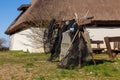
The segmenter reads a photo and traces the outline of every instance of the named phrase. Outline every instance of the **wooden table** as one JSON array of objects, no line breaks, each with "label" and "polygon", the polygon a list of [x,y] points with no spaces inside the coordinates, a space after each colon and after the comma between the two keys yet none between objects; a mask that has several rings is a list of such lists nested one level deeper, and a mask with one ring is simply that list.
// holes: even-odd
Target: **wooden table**
[{"label": "wooden table", "polygon": [[100,45],[101,44],[105,43],[101,40],[91,40],[91,44],[96,44],[97,46],[97,48],[92,48],[94,54],[95,53],[101,53],[104,49],[105,48],[101,48]]}]

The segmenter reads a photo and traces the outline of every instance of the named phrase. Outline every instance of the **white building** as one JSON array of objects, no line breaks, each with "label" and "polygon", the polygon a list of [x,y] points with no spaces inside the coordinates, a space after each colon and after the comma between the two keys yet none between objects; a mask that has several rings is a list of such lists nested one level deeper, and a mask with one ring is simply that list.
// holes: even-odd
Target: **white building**
[{"label": "white building", "polygon": [[[87,29],[89,31],[91,39],[96,40],[104,40],[104,37],[109,36],[119,36],[120,34],[120,9],[119,9],[120,7],[119,2],[120,4],[120,0],[115,0],[117,1],[111,0],[73,0],[32,0],[32,2],[28,5],[23,5],[18,8],[18,10],[21,10],[21,13],[12,24],[6,31],[5,33],[9,35],[10,35],[10,50],[20,50],[32,52],[44,52],[43,46],[40,48],[33,47],[35,44],[34,44],[24,35],[20,35],[22,34],[30,32],[30,28],[33,27],[33,28],[37,26],[36,24],[41,23],[41,21],[44,22],[51,20],[53,18],[57,19],[58,20],[63,20],[73,19],[74,15],[72,14],[77,13],[79,18],[83,17],[88,10],[89,10],[89,12],[87,16],[94,16],[94,18],[92,22]],[[24,44],[28,44],[33,45],[33,46],[29,46]],[[43,35],[42,32],[41,30],[41,35]],[[105,47],[105,45],[101,45],[104,47]],[[41,45],[43,45],[42,42]],[[41,38],[42,40],[42,37]]]}]

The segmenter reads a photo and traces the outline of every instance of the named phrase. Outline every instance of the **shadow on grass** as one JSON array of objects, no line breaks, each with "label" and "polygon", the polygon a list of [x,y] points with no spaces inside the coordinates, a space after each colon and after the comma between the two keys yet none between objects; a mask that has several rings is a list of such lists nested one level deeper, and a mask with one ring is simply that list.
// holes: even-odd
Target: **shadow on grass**
[{"label": "shadow on grass", "polygon": [[[92,60],[91,60],[84,62],[84,65],[88,65],[86,66],[93,65],[97,65],[102,64],[107,62],[110,63],[116,62],[112,60],[99,59],[94,59],[94,61]],[[93,62],[95,61],[95,63]]]}]

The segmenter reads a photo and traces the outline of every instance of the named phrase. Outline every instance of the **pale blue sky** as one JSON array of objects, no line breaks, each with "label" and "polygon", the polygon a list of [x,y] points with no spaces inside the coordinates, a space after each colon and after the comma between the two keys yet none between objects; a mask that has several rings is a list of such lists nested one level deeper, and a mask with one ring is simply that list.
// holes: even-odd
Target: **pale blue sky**
[{"label": "pale blue sky", "polygon": [[8,45],[9,41],[9,36],[3,33],[5,32],[5,31],[14,20],[18,15],[19,15],[20,11],[17,11],[17,8],[22,4],[28,4],[32,1],[30,0],[1,0],[0,5],[0,37],[2,37],[6,39],[7,40],[7,44],[5,45]]}]

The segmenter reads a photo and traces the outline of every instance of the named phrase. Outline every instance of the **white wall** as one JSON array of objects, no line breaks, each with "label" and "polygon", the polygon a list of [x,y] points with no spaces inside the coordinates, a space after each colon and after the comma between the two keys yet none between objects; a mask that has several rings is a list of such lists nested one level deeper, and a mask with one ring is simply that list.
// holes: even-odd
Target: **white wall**
[{"label": "white wall", "polygon": [[[88,31],[91,39],[96,40],[103,40],[104,42],[104,37],[108,37],[106,36],[111,37],[116,36],[120,36],[120,26],[119,28],[117,27],[111,28],[113,27],[108,27],[104,28],[87,28]],[[103,45],[100,46],[104,48],[106,47],[104,43]]]},{"label": "white wall", "polygon": [[[16,33],[10,36],[10,50],[20,50],[27,51],[27,50],[32,53],[35,52],[44,52],[43,46],[42,42],[40,45],[42,46],[39,48],[35,48],[33,43],[30,41],[28,37],[25,37],[27,36],[22,34],[24,34],[31,33],[31,29],[27,29],[25,30],[24,30],[18,33]],[[109,37],[114,36],[120,36],[120,28],[115,27],[117,28],[110,28],[106,27],[108,28],[87,28],[88,31],[91,39],[96,40],[103,40],[104,42],[104,37],[109,36]],[[106,47],[105,44],[105,42],[103,45],[100,46],[104,48]],[[43,35],[43,31],[41,31],[41,35]],[[94,47],[96,47],[96,45],[91,45]],[[42,36],[41,39],[42,41]],[[26,45],[27,44],[29,45]],[[31,45],[33,46],[30,46]]]},{"label": "white wall", "polygon": [[[30,39],[28,35],[30,33],[31,35],[32,32],[30,28],[25,30],[24,30],[20,32],[14,34],[10,36],[10,50],[21,50],[27,52],[25,51],[29,51],[31,53],[40,52],[44,52],[43,45],[44,44],[40,43],[41,47],[38,48],[34,47],[33,43]],[[42,30],[41,33],[42,34],[43,34]],[[32,29],[34,29],[33,27]],[[27,35],[26,36],[26,34],[27,34]],[[42,41],[42,38],[41,39]]]}]

